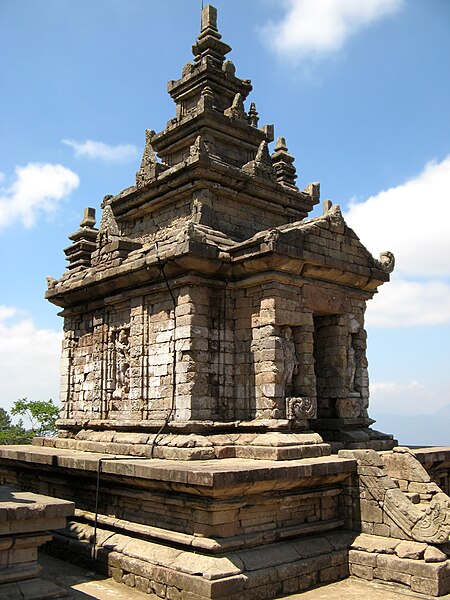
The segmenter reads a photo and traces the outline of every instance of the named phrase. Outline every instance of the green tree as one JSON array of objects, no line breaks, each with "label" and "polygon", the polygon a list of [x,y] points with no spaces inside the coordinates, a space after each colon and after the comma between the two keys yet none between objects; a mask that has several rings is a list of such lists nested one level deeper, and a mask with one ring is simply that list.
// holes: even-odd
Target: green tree
[{"label": "green tree", "polygon": [[59,416],[59,408],[55,405],[51,399],[47,402],[43,401],[34,401],[23,398],[15,402],[11,410],[11,414],[27,417],[31,423],[31,431],[33,435],[42,436],[52,436],[56,435],[57,431],[56,421]]},{"label": "green tree", "polygon": [[6,430],[11,427],[11,419],[9,415],[6,410],[0,407],[0,431],[2,431]]},{"label": "green tree", "polygon": [[17,444],[29,444],[34,436],[34,432],[25,430],[21,419],[17,424],[12,424],[11,418],[5,409],[0,407],[0,445]]}]

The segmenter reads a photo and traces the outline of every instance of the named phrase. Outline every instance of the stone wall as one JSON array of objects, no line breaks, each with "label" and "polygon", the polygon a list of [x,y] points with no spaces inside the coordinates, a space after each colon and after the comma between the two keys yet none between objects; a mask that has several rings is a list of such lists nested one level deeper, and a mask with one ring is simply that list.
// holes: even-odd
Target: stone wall
[{"label": "stone wall", "polygon": [[[450,499],[430,478],[411,450],[397,447],[393,452],[382,452],[378,454],[371,450],[341,451],[340,456],[353,457],[358,460],[357,474],[353,477],[353,483],[346,491],[347,497],[343,500],[347,511],[346,526],[354,531],[362,532],[352,543],[349,557],[351,574],[369,580],[376,579],[405,585],[413,591],[433,596],[439,596],[450,592]],[[424,449],[420,452],[424,460],[428,450]],[[433,457],[433,448],[429,454]]]}]

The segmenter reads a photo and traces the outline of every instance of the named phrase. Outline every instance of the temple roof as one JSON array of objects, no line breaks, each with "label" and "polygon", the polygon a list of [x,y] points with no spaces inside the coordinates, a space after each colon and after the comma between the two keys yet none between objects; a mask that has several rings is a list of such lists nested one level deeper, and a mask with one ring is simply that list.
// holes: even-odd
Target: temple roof
[{"label": "temple roof", "polygon": [[273,139],[273,126],[258,127],[259,118],[255,103],[251,103],[247,113],[244,102],[252,88],[250,81],[236,77],[234,64],[225,58],[231,47],[223,42],[217,27],[217,10],[209,5],[202,10],[201,30],[193,49],[194,60],[184,65],[181,78],[168,84],[168,90],[176,105],[176,115],[159,134],[148,128],[142,162],[136,176],[136,183],[115,196],[106,196],[102,204],[103,213],[98,231],[90,211],[83,220],[79,230],[69,237],[73,243],[65,250],[70,270],[58,281],[50,279],[47,298],[62,307],[83,299],[87,285],[97,298],[119,286],[122,275],[127,286],[133,279],[137,286],[148,281],[154,264],[156,247],[170,260],[177,276],[185,269],[195,268],[206,273],[238,279],[255,269],[267,268],[351,286],[370,296],[388,277],[391,261],[387,254],[382,261],[375,260],[344,222],[340,212],[328,202],[323,216],[309,221],[303,221],[320,197],[319,183],[308,184],[302,192],[296,185],[297,173],[284,137],[279,137],[271,154],[269,144]]}]

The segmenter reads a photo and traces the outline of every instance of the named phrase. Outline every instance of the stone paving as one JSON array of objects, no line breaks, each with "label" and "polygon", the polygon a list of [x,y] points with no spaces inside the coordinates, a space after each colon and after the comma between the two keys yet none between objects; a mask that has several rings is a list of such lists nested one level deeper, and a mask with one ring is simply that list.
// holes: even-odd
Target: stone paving
[{"label": "stone paving", "polygon": [[[118,584],[111,579],[106,579],[98,574],[83,568],[67,563],[41,553],[39,561],[42,567],[41,577],[62,586],[69,593],[68,598],[80,600],[157,600],[157,596],[142,593]],[[426,600],[427,596],[412,593],[390,585],[375,584],[353,578],[330,584],[301,593],[285,597],[285,600],[327,600],[331,598],[335,600],[386,600],[404,600],[411,598]],[[450,600],[450,595],[441,596],[441,600]],[[238,597],[235,600],[246,600]],[[29,600],[25,597],[19,600]]]}]

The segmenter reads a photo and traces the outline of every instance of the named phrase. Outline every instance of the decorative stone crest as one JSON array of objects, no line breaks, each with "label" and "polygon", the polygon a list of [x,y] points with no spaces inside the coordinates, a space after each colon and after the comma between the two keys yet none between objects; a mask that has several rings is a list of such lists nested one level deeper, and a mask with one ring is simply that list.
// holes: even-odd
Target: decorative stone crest
[{"label": "decorative stone crest", "polygon": [[80,223],[80,228],[68,238],[73,242],[65,251],[69,263],[68,269],[85,268],[91,266],[91,256],[96,248],[96,240],[98,231],[95,227],[96,220],[94,208],[89,207],[84,209],[83,217]]},{"label": "decorative stone crest", "polygon": [[215,146],[211,137],[207,141],[202,135],[198,135],[194,143],[190,148],[190,160],[209,160],[209,148]]},{"label": "decorative stone crest", "polygon": [[224,111],[225,116],[236,119],[247,120],[247,115],[244,108],[244,104],[242,96],[240,93],[237,93],[234,98],[232,103],[230,107]]},{"label": "decorative stone crest", "polygon": [[[97,237],[97,242],[99,247],[103,246],[110,242],[114,238],[120,237],[120,232],[114,215],[110,204],[105,204],[99,230]],[[105,201],[109,200],[109,196],[105,196]]]},{"label": "decorative stone crest", "polygon": [[256,109],[256,105],[253,101],[250,106],[250,109],[248,115],[248,121],[250,125],[256,128],[258,125],[259,120],[258,113]]},{"label": "decorative stone crest", "polygon": [[165,170],[166,166],[161,163],[158,163],[156,154],[153,149],[151,141],[155,133],[155,131],[147,129],[145,133],[146,135],[146,141],[143,155],[139,171],[136,172],[136,184],[137,188],[140,188],[155,180],[159,173]]},{"label": "decorative stone crest", "polygon": [[374,261],[379,268],[387,273],[391,273],[395,267],[395,258],[393,253],[389,251],[385,251],[380,253],[379,259]]},{"label": "decorative stone crest", "polygon": [[309,419],[313,419],[317,417],[317,401],[315,398],[293,397],[288,397],[286,400],[286,416],[288,420],[299,421]]},{"label": "decorative stone crest", "polygon": [[332,205],[327,213],[332,231],[336,233],[344,233],[345,223],[342,214],[341,209],[339,205],[335,204],[336,205]]},{"label": "decorative stone crest", "polygon": [[200,98],[197,104],[197,108],[200,112],[206,109],[213,109],[215,102],[214,94],[212,89],[210,85],[207,85],[202,89]]},{"label": "decorative stone crest", "polygon": [[269,181],[276,182],[276,177],[269,152],[267,141],[262,141],[259,146],[255,159],[243,165],[242,170],[254,176],[260,177]]}]

